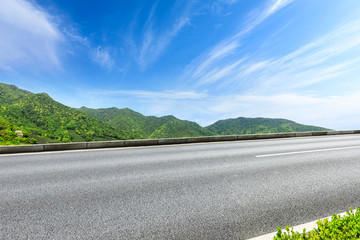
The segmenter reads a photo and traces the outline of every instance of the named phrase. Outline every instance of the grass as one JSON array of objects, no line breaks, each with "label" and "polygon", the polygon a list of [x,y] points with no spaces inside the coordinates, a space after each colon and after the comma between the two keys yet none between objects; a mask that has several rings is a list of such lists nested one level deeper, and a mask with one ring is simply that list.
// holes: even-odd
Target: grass
[{"label": "grass", "polygon": [[317,221],[317,227],[307,233],[305,228],[302,233],[296,232],[288,226],[285,229],[285,231],[282,231],[281,227],[277,227],[277,233],[273,240],[319,240],[332,239],[336,240],[347,239],[360,239],[360,208],[357,208],[355,212],[350,208],[346,215],[342,217],[338,214],[334,214],[331,218],[331,220],[326,219]]}]

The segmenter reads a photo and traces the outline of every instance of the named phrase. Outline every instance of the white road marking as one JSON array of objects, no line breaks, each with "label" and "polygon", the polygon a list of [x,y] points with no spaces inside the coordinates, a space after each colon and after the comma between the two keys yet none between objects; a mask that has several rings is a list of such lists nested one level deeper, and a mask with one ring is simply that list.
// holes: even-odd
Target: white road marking
[{"label": "white road marking", "polygon": [[[314,221],[299,225],[293,227],[293,230],[296,232],[302,233],[304,228],[306,229],[306,232],[308,232],[314,229],[315,228],[317,228],[317,222],[319,220]],[[249,239],[247,240],[273,240],[273,239],[277,232],[273,232],[268,234]],[[347,214],[347,212],[343,212],[345,213],[338,214],[342,217],[346,216]],[[331,216],[329,217],[328,217],[321,219],[320,220],[329,219],[327,220],[331,221]],[[351,212],[353,213],[356,211],[354,210]],[[283,231],[284,232],[285,232],[284,228]]]},{"label": "white road marking", "polygon": [[254,156],[257,158],[270,157],[278,156],[289,155],[301,154],[312,153],[320,152],[335,151],[344,150],[355,149],[359,149],[360,147],[360,146],[353,146],[349,147],[334,148],[324,149],[310,150],[302,151],[290,152],[282,153],[268,154],[262,155],[258,155]]}]

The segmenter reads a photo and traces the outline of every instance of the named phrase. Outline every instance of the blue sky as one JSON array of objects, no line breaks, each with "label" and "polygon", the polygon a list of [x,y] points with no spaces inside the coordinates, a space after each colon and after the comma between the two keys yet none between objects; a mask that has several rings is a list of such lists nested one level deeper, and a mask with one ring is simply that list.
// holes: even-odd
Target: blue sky
[{"label": "blue sky", "polygon": [[114,0],[98,1],[76,0],[2,0],[0,11],[0,82],[16,85],[33,92],[46,92],[56,100],[71,107],[87,106],[92,108],[127,107],[147,115],[174,115],[179,118],[195,121],[204,126],[221,119],[240,117],[259,117],[286,118],[302,123],[322,126],[334,129],[360,129],[360,0],[334,0],[175,0],[136,0],[132,1]]}]

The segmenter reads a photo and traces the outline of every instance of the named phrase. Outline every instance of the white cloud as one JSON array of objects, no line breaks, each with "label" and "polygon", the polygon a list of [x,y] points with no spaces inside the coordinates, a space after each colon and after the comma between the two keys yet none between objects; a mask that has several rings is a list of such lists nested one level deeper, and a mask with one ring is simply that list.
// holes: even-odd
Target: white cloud
[{"label": "white cloud", "polygon": [[[238,49],[241,45],[241,40],[250,32],[257,26],[262,23],[271,16],[295,0],[272,0],[270,3],[265,5],[255,11],[251,12],[247,18],[248,19],[243,29],[232,36],[225,39],[209,50],[199,56],[192,61],[188,66],[185,73],[185,78],[197,79],[201,79],[200,84],[209,82],[203,80],[205,76],[203,76],[209,72],[214,72],[214,68],[216,68],[223,65],[224,59],[234,54]],[[224,68],[230,67],[234,63],[231,63],[230,66],[225,66]]]},{"label": "white cloud", "polygon": [[204,93],[199,93],[191,91],[164,91],[160,92],[152,91],[130,90],[121,90],[111,91],[106,90],[102,91],[98,91],[94,92],[94,94],[106,96],[113,95],[130,95],[137,98],[148,99],[160,99],[175,100],[194,99],[198,99],[205,98],[207,95]]},{"label": "white cloud", "polygon": [[111,56],[108,49],[104,49],[100,46],[98,46],[92,55],[92,59],[101,66],[107,68],[107,69],[111,69],[114,66],[115,62],[115,61]]},{"label": "white cloud", "polygon": [[91,47],[91,46],[90,42],[88,38],[80,35],[77,30],[77,29],[70,25],[67,26],[67,27],[63,29],[63,33],[69,41],[79,44],[86,47],[90,49]]},{"label": "white cloud", "polygon": [[202,56],[199,57],[194,60],[187,68],[187,75],[191,75],[192,78],[203,78],[204,74],[211,71],[210,66],[212,66],[214,62],[220,60],[224,57],[229,55],[235,51],[239,46],[239,42],[235,41],[223,41],[213,48],[206,58]]},{"label": "white cloud", "polygon": [[285,92],[289,90],[312,85],[324,81],[333,79],[352,71],[357,70],[360,62],[360,58],[356,55],[350,54],[350,50],[360,49],[360,20],[356,20],[345,24],[335,29],[331,32],[320,38],[286,55],[279,58],[256,62],[254,59],[250,59],[253,63],[244,64],[242,68],[234,69],[231,74],[235,77],[232,79],[223,79],[223,81],[233,82],[237,79],[242,79],[239,81],[246,81],[255,83],[258,92],[269,92],[269,90],[276,92],[282,91]]},{"label": "white cloud", "polygon": [[232,14],[230,6],[238,2],[238,0],[220,0],[216,1],[213,1],[206,6],[213,14],[220,15],[224,16]]},{"label": "white cloud", "polygon": [[219,0],[220,3],[222,3],[226,4],[231,5],[237,2],[239,0]]},{"label": "white cloud", "polygon": [[233,54],[231,61],[219,60],[223,58],[236,50],[238,42],[232,41],[232,45],[225,45],[218,48],[214,48],[209,57],[199,64],[187,71],[191,74],[191,84],[198,87],[204,85],[214,85],[219,89],[227,89],[228,93],[237,91],[254,92],[257,94],[271,94],[291,91],[300,88],[308,87],[321,82],[340,78],[349,73],[357,72],[360,63],[360,59],[357,55],[352,53],[360,50],[360,19],[356,19],[339,26],[332,31],[317,39],[285,55],[276,58],[264,59],[263,55],[260,59],[256,54],[251,56],[238,54]]},{"label": "white cloud", "polygon": [[237,37],[240,37],[254,29],[254,28],[263,22],[268,18],[286,6],[294,1],[295,0],[272,0],[263,8],[259,10],[260,9],[257,9],[250,13],[247,18],[248,19],[244,29],[237,34]]},{"label": "white cloud", "polygon": [[154,34],[152,28],[147,29],[145,33],[144,38],[139,56],[137,60],[139,65],[144,69],[151,63],[157,60],[157,59],[163,52],[168,46],[174,37],[178,34],[180,30],[190,22],[190,19],[186,17],[182,17],[175,22],[170,29],[168,29],[158,35]]},{"label": "white cloud", "polygon": [[174,23],[169,23],[170,27],[163,29],[158,28],[155,19],[154,21],[155,12],[157,7],[157,3],[153,6],[150,12],[146,22],[144,26],[144,30],[143,37],[138,45],[134,40],[132,36],[127,37],[127,43],[132,50],[134,59],[137,63],[142,69],[146,69],[148,65],[156,61],[167,48],[171,42],[186,25],[190,24],[190,17],[187,9],[189,9],[192,3],[190,1],[183,12],[179,15],[181,16],[177,18],[172,22]]},{"label": "white cloud", "polygon": [[328,96],[324,97],[312,96],[304,96],[295,94],[273,95],[268,96],[248,95],[236,95],[219,98],[217,103],[209,108],[209,112],[216,116],[222,116],[221,118],[237,117],[241,116],[250,117],[284,118],[296,121],[300,123],[321,126],[336,129],[349,129],[360,128],[360,91],[350,95],[344,96]]},{"label": "white cloud", "polygon": [[47,70],[61,67],[58,48],[64,37],[53,20],[47,13],[37,6],[26,1],[22,0],[2,0],[0,10],[0,68],[16,71],[21,70],[25,68],[30,69],[35,68],[37,69],[42,68]]},{"label": "white cloud", "polygon": [[2,0],[0,10],[0,69],[17,72],[18,71],[28,70],[37,72],[40,71],[49,71],[62,69],[61,58],[68,54],[79,55],[79,44],[88,55],[89,53],[90,58],[101,66],[111,70],[115,62],[108,49],[100,46],[96,47],[92,46],[91,41],[77,32],[78,31],[69,24],[65,27],[60,25],[62,19],[51,15],[34,3],[24,0]]},{"label": "white cloud", "polygon": [[247,59],[243,58],[234,63],[231,64],[220,69],[216,68],[214,69],[202,76],[202,78],[199,82],[198,85],[206,84],[215,82],[224,78],[228,77],[234,70],[236,68]]},{"label": "white cloud", "polygon": [[[63,29],[63,33],[66,37],[67,41],[72,44],[72,49],[80,50],[74,46],[80,46],[80,49],[86,53],[92,61],[96,63],[100,66],[108,70],[112,70],[116,62],[114,56],[111,52],[111,48],[102,46],[96,46],[86,37],[81,35],[76,28],[74,28],[70,25]],[[72,52],[70,47],[68,50],[70,54],[75,55],[80,53],[78,52]]]}]

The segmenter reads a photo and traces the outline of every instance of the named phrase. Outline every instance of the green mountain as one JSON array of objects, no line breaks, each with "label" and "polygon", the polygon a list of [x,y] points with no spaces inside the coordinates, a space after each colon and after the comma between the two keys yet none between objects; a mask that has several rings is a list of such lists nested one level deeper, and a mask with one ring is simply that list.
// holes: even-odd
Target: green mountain
[{"label": "green mountain", "polygon": [[154,116],[145,116],[128,108],[120,109],[116,108],[98,109],[93,109],[82,107],[79,110],[93,117],[101,120],[123,131],[128,133],[131,139],[152,138],[161,138],[186,137],[212,135],[212,133],[203,128],[198,124],[194,122],[179,119],[173,116],[156,117]]},{"label": "green mountain", "polygon": [[13,102],[22,98],[33,95],[34,94],[30,92],[25,90],[20,89],[17,87],[13,85],[3,84],[5,83],[0,83],[0,100],[1,106],[12,103]]},{"label": "green mountain", "polygon": [[[84,107],[77,109],[71,108],[53,100],[50,96],[44,93],[35,94],[28,91],[22,90],[15,86],[0,83],[0,145],[60,142],[71,142],[105,140],[128,139],[161,138],[186,137],[220,135],[285,132],[316,131],[324,131],[329,129],[303,125],[285,119],[247,118],[228,119],[219,121],[207,127],[202,127],[194,122],[179,119],[173,116],[156,117],[152,116],[145,116],[128,108],[120,109],[116,108],[98,109],[92,109]],[[20,136],[15,131],[21,131],[24,136]]]},{"label": "green mountain", "polygon": [[268,133],[293,132],[320,131],[325,131],[330,130],[324,128],[299,124],[290,120],[282,119],[256,118],[242,118],[221,120],[207,127],[202,127],[196,123],[178,119],[173,116],[157,117],[151,116],[147,117],[139,113],[127,108],[121,109],[114,108],[100,109],[93,109],[82,107],[79,110],[101,120],[110,124],[115,127],[131,134],[131,138],[157,138],[180,137],[205,136],[216,135],[238,135],[245,134]]},{"label": "green mountain", "polygon": [[330,130],[324,128],[313,126],[299,124],[290,120],[282,119],[258,118],[247,118],[239,117],[241,118],[221,120],[205,128],[217,135],[238,135],[245,134],[268,133],[296,132],[321,131],[325,131]]},{"label": "green mountain", "polygon": [[75,109],[66,106],[55,101],[45,93],[35,94],[18,89],[17,87],[4,84],[0,84],[1,99],[0,118],[5,120],[16,126],[20,126],[20,128],[26,130],[30,135],[41,143],[48,142],[63,142],[80,141],[103,140],[125,139],[127,135],[114,127]]},{"label": "green mountain", "polygon": [[[26,130],[23,129],[16,126],[5,120],[0,118],[0,145],[10,145],[29,144],[33,144],[37,143],[37,139],[31,138]],[[21,131],[22,137],[19,137],[17,132],[15,131]]]}]

